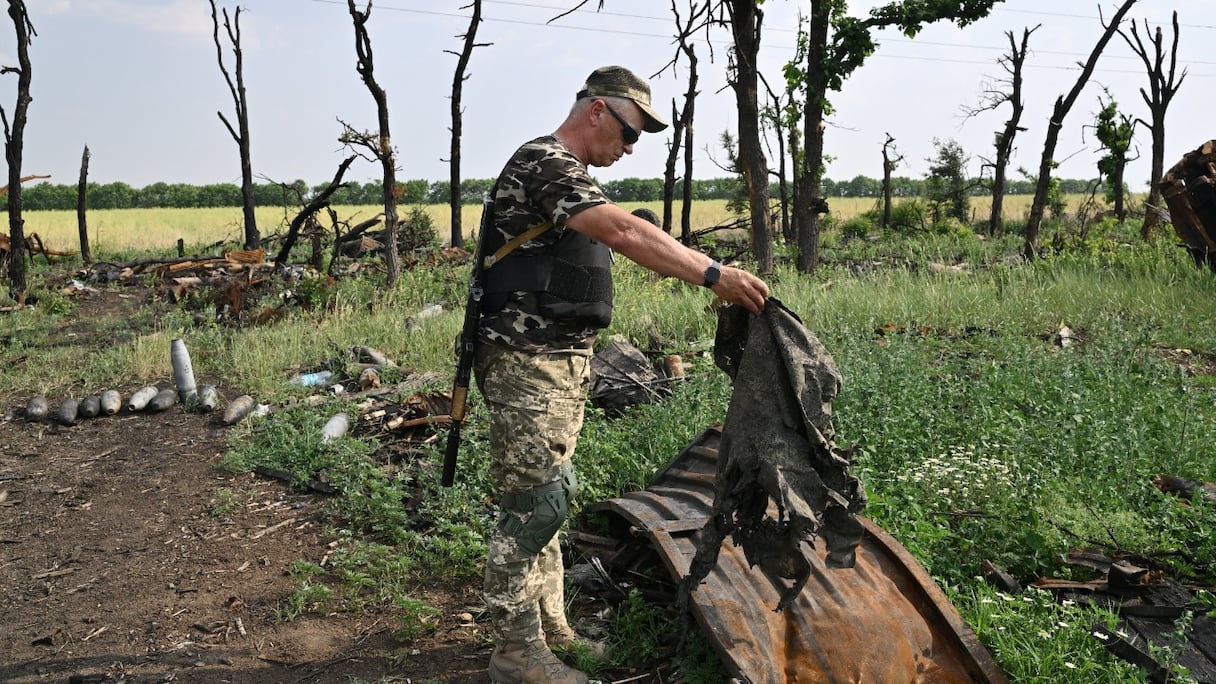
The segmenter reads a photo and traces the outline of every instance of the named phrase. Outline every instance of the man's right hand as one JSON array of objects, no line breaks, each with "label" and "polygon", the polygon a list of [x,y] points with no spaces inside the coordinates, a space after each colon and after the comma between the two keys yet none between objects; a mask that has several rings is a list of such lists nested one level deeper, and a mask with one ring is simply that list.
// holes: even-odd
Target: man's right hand
[{"label": "man's right hand", "polygon": [[728,302],[740,305],[752,313],[758,315],[763,311],[766,299],[769,294],[768,286],[763,280],[744,270],[727,266],[722,266],[720,280],[710,288],[717,296]]}]

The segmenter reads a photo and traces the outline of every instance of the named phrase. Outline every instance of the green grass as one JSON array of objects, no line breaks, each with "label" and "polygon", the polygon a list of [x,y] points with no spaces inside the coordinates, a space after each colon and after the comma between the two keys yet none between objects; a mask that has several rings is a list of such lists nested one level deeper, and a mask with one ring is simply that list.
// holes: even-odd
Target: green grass
[{"label": "green grass", "polygon": [[[1211,505],[1184,505],[1152,487],[1156,473],[1216,481],[1211,429],[1216,413],[1211,376],[1195,376],[1176,361],[1216,356],[1216,275],[1195,267],[1168,237],[1142,244],[1131,226],[1108,226],[1084,241],[1068,235],[1066,249],[1029,264],[1017,258],[1019,238],[981,240],[965,235],[886,236],[874,242],[825,233],[822,268],[808,276],[781,264],[770,278],[773,294],[798,313],[832,353],[845,381],[834,410],[838,444],[857,446],[855,466],[871,497],[867,514],[900,541],[930,571],[1014,682],[1140,682],[1138,672],[1109,655],[1088,632],[1093,624],[1115,625],[1110,614],[1083,606],[1057,604],[1043,593],[1002,596],[977,576],[986,559],[1027,580],[1040,576],[1080,576],[1059,559],[1072,546],[1091,546],[1134,553],[1179,579],[1207,587],[1216,583],[1216,512]],[[269,464],[308,479],[322,472],[344,492],[328,506],[337,545],[326,568],[296,567],[296,590],[279,605],[282,620],[315,611],[392,611],[403,639],[419,638],[434,624],[417,588],[436,583],[477,581],[485,550],[483,536],[494,520],[488,474],[484,407],[474,388],[456,488],[438,487],[439,447],[420,460],[386,467],[372,456],[377,445],[352,438],[321,446],[319,428],[332,412],[357,408],[337,401],[315,409],[298,406],[236,428],[223,466],[236,471]],[[467,274],[465,267],[443,265],[406,271],[395,289],[386,292],[374,279],[344,279],[315,293],[316,305],[272,325],[253,328],[193,327],[185,311],[140,323],[137,335],[99,351],[68,345],[42,349],[71,300],[53,300],[35,310],[8,314],[10,343],[0,349],[0,397],[24,399],[31,392],[167,379],[169,340],[185,337],[197,372],[222,375],[231,388],[279,405],[300,392],[285,381],[293,372],[327,362],[342,370],[351,346],[372,345],[411,369],[450,378]],[[709,358],[716,321],[705,289],[654,278],[628,263],[617,263],[616,321],[599,342],[619,334],[643,349],[682,354],[690,375],[665,402],[635,408],[619,420],[590,409],[575,459],[583,491],[577,506],[636,489],[705,427],[724,418],[730,384]],[[629,663],[659,651],[662,615],[634,602],[623,603],[613,617]],[[722,681],[713,660],[684,664],[691,681]],[[213,515],[226,514],[242,500],[235,492],[217,492]],[[405,320],[430,303],[442,303],[445,312],[407,327]],[[1060,348],[1053,336],[1065,325],[1075,332],[1075,345]],[[20,361],[37,352],[39,364]]]}]

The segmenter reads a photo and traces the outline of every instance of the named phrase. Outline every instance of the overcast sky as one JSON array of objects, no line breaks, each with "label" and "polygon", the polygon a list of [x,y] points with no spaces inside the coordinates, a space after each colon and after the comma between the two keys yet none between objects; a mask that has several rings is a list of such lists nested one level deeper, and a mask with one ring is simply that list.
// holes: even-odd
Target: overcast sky
[{"label": "overcast sky", "polygon": [[[240,181],[238,150],[216,112],[235,120],[231,96],[218,66],[208,0],[26,0],[36,34],[30,48],[33,84],[22,173],[53,175],[52,182],[75,184],[85,144],[91,151],[90,180],[101,183],[120,181],[139,187],[158,181],[199,184]],[[948,23],[930,26],[913,40],[894,31],[879,34],[880,49],[830,98],[836,108],[825,137],[829,178],[880,177],[882,144],[889,132],[904,160],[896,175],[923,176],[935,140],[957,139],[971,157],[973,175],[1009,113],[1008,107],[965,120],[962,110],[979,104],[983,91],[1005,76],[996,60],[1008,51],[1006,32],[1042,25],[1031,37],[1025,73],[1025,111],[1013,165],[1036,170],[1052,103],[1073,86],[1083,61],[1100,35],[1099,6],[1109,18],[1118,3],[1075,0],[1007,0],[985,19],[961,30]],[[588,73],[601,64],[622,64],[647,77],[659,72],[673,57],[671,3],[665,0],[606,0],[603,13],[589,7],[547,24],[578,0],[485,0],[477,42],[464,85],[463,178],[491,178],[519,143],[556,128]],[[240,6],[254,173],[272,181],[326,182],[348,152],[338,143],[342,120],[362,130],[376,126],[375,104],[355,70],[354,38],[346,0],[242,0]],[[377,78],[388,94],[393,138],[399,154],[399,179],[448,179],[450,92],[456,58],[469,18],[468,0],[375,0],[370,26]],[[1141,29],[1162,26],[1168,48],[1170,11],[1177,9],[1181,26],[1178,67],[1189,72],[1169,111],[1166,166],[1216,134],[1210,92],[1216,84],[1216,0],[1140,0],[1131,12]],[[1090,83],[1067,118],[1057,154],[1065,178],[1093,178],[1098,149],[1090,125],[1105,85],[1127,113],[1149,119],[1138,89],[1148,86],[1144,65],[1118,36],[1109,44]],[[719,135],[735,125],[734,98],[724,82],[728,37],[720,31],[699,47],[701,94],[697,106],[696,176],[721,177]],[[798,11],[810,7],[804,0],[767,0],[762,69],[777,88],[781,66],[793,56]],[[632,156],[594,174],[601,179],[662,176],[667,135],[644,135]],[[686,62],[652,79],[656,108],[666,113],[685,90]],[[1149,131],[1140,128],[1128,181],[1135,191],[1146,190],[1150,155]],[[0,26],[0,65],[16,66],[14,30],[6,16]],[[11,120],[17,79],[12,73],[0,78],[0,105]],[[378,177],[378,165],[358,160],[346,177],[364,182]],[[862,17],[875,2],[852,0],[849,14]],[[217,6],[234,12],[236,2],[217,0]]]}]

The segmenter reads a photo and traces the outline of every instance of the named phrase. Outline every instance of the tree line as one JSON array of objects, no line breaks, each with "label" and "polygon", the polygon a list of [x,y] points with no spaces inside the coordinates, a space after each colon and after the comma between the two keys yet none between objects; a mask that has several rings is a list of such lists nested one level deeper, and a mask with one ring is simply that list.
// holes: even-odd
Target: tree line
[{"label": "tree line", "polygon": [[[87,183],[85,195],[87,209],[184,208],[238,207],[243,205],[242,188],[234,182],[198,185],[158,182],[137,189],[124,182]],[[310,185],[301,179],[290,183],[253,183],[254,205],[264,207],[290,207],[302,205],[325,189],[325,184]],[[75,210],[78,205],[78,185],[41,183],[25,187],[21,202],[25,210]],[[660,178],[626,178],[600,182],[601,189],[616,202],[659,202],[664,198],[664,180]],[[396,183],[398,202],[410,205],[449,203],[451,195],[451,182],[415,179]],[[882,180],[859,175],[851,179],[839,181],[828,179],[822,181],[823,195],[830,198],[879,198],[883,196]],[[330,203],[338,205],[377,205],[383,201],[383,189],[380,181],[361,183],[353,181],[344,183],[329,196]],[[736,176],[692,181],[691,200],[730,200],[741,193],[741,179]],[[898,198],[925,197],[933,180],[894,176],[891,180],[891,195]],[[459,194],[463,204],[480,204],[484,195],[493,186],[493,179],[462,179]],[[1060,191],[1066,194],[1088,192],[1093,180],[1060,179]],[[1034,194],[1034,184],[1031,180],[1009,181],[1008,194]],[[773,182],[768,195],[776,200],[780,193],[779,185]],[[976,187],[969,190],[972,195],[987,195],[986,189]],[[683,197],[683,181],[677,181],[677,192]],[[4,196],[0,201],[7,209],[8,196]]]}]

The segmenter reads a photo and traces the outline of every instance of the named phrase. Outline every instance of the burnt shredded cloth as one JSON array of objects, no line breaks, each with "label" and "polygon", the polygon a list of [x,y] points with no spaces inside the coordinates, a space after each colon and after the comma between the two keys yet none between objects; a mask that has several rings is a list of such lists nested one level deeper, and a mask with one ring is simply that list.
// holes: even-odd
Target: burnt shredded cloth
[{"label": "burnt shredded cloth", "polygon": [[[768,298],[764,312],[758,317],[735,305],[720,308],[714,351],[715,363],[733,379],[734,387],[724,424],[716,476],[713,512],[701,534],[688,575],[682,583],[683,598],[705,578],[715,565],[722,542],[728,534],[742,548],[749,563],[793,583],[783,591],[776,610],[783,611],[805,586],[812,570],[801,544],[813,544],[818,536],[827,544],[827,566],[851,569],[864,527],[855,516],[867,505],[861,482],[849,472],[849,456],[835,445],[831,403],[842,387],[841,375],[826,348],[792,311],[775,298]],[[770,515],[770,503],[775,504],[776,516]]]}]

